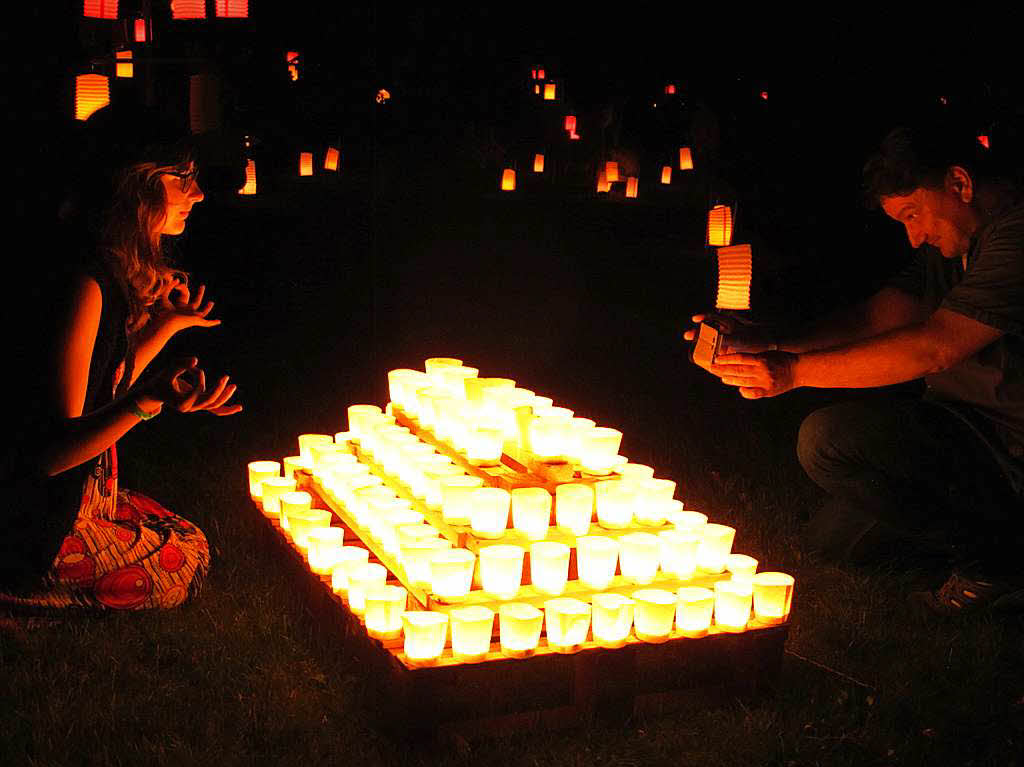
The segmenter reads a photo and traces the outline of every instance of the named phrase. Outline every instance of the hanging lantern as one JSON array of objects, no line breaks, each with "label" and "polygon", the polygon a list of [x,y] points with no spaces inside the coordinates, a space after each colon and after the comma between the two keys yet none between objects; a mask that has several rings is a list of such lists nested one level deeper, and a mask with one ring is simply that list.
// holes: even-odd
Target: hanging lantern
[{"label": "hanging lantern", "polygon": [[216,0],[215,5],[215,13],[218,18],[248,18],[248,0]]},{"label": "hanging lantern", "polygon": [[531,78],[535,80],[538,79],[538,70],[536,69],[532,69],[531,72]]},{"label": "hanging lantern", "polygon": [[608,192],[610,189],[610,182],[608,182],[605,170],[601,170],[598,177],[597,186],[597,192],[601,193],[604,192]]},{"label": "hanging lantern", "polygon": [[131,50],[115,52],[116,62],[115,73],[118,78],[133,78],[133,63]]},{"label": "hanging lantern", "polygon": [[288,66],[289,75],[292,81],[297,81],[299,76],[298,68],[300,61],[300,52],[288,51],[286,54],[286,62]]},{"label": "hanging lantern", "polygon": [[540,86],[540,84],[535,84],[534,87],[534,92],[536,95],[540,95],[541,91]]},{"label": "hanging lantern", "polygon": [[707,229],[707,245],[719,247],[730,245],[733,227],[732,212],[728,206],[722,205],[716,205],[709,211]]},{"label": "hanging lantern", "polygon": [[555,100],[556,96],[556,87],[555,83],[546,83],[544,86],[544,94],[543,96],[544,100]]},{"label": "hanging lantern", "polygon": [[510,191],[515,190],[516,176],[515,171],[510,168],[506,168],[503,172],[501,183],[501,190],[506,191]]},{"label": "hanging lantern", "polygon": [[533,168],[534,172],[538,173],[542,173],[544,170],[544,155],[539,153],[534,156]]},{"label": "hanging lantern", "polygon": [[83,14],[85,18],[108,19],[117,19],[118,15],[118,0],[84,0]]},{"label": "hanging lantern", "polygon": [[301,152],[299,160],[299,176],[313,176],[313,156],[311,152]]},{"label": "hanging lantern", "polygon": [[665,86],[664,93],[667,95],[672,95],[676,93],[676,86],[673,84],[668,84]]},{"label": "hanging lantern", "polygon": [[172,0],[171,4],[172,18],[176,20],[193,20],[206,18],[206,13],[205,0]]},{"label": "hanging lantern", "polygon": [[565,130],[571,133],[575,131],[577,123],[576,116],[574,115],[566,115],[564,123],[564,130]]},{"label": "hanging lantern", "polygon": [[324,166],[325,170],[336,171],[338,170],[340,157],[339,152],[336,148],[331,147],[327,149],[325,157]]},{"label": "hanging lantern", "polygon": [[543,80],[547,78],[546,77],[545,70],[541,68],[537,70],[537,79]]},{"label": "hanging lantern", "polygon": [[105,75],[91,74],[76,76],[75,101],[75,120],[87,120],[92,113],[110,104],[109,80]]},{"label": "hanging lantern", "polygon": [[718,268],[719,274],[716,307],[723,309],[750,309],[750,287],[752,276],[752,255],[750,245],[745,244],[718,248]]},{"label": "hanging lantern", "polygon": [[679,150],[679,166],[680,170],[692,170],[693,168],[692,153],[690,147],[681,147]]},{"label": "hanging lantern", "polygon": [[620,180],[619,175],[618,163],[615,161],[607,161],[605,167],[605,177],[610,184]]},{"label": "hanging lantern", "polygon": [[190,76],[190,127],[193,134],[204,133],[218,129],[221,124],[220,84],[219,78],[211,73],[201,73]]},{"label": "hanging lantern", "polygon": [[636,198],[638,194],[638,178],[631,176],[627,178],[626,195],[627,198]]},{"label": "hanging lantern", "polygon": [[134,20],[133,28],[134,34],[134,41],[138,43],[148,42],[147,23],[146,19],[139,18]]},{"label": "hanging lantern", "polygon": [[663,166],[661,174],[661,184],[667,185],[671,183],[672,167],[668,165]]},{"label": "hanging lantern", "polygon": [[977,138],[978,142],[986,149],[990,149],[990,141],[988,135],[978,135]]},{"label": "hanging lantern", "polygon": [[255,163],[253,159],[248,159],[245,174],[246,172],[246,180],[244,186],[239,190],[239,194],[244,195],[255,195],[257,190],[256,181],[256,176]]}]

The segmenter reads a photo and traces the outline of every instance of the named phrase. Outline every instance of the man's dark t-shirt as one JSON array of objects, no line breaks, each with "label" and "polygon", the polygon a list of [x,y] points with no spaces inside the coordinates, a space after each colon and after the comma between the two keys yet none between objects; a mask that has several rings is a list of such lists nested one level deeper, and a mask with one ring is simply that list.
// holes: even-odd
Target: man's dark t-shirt
[{"label": "man's dark t-shirt", "polygon": [[959,259],[946,259],[932,246],[921,247],[912,263],[889,282],[892,286],[922,299],[929,313],[941,308],[963,315],[1004,332],[1000,338],[949,370],[926,376],[927,398],[943,405],[964,419],[988,444],[1019,495],[1024,495],[1024,204],[1017,204],[1002,212],[975,234],[971,241],[965,268]]}]

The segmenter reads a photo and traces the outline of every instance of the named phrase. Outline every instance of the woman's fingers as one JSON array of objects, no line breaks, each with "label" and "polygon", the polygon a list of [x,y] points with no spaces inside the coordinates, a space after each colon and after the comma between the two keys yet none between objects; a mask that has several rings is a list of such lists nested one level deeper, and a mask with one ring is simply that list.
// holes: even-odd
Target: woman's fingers
[{"label": "woman's fingers", "polygon": [[218,416],[225,416],[234,414],[242,411],[243,409],[242,405],[236,404],[237,405],[224,406],[213,409],[210,412]]},{"label": "woman's fingers", "polygon": [[201,284],[197,289],[195,297],[191,303],[191,308],[197,312],[202,303],[205,292],[205,284]]},{"label": "woman's fingers", "polygon": [[178,408],[179,412],[188,412],[195,409],[195,403],[200,395],[205,392],[205,373],[200,367],[198,370],[198,381],[189,394],[179,403]]},{"label": "woman's fingers", "polygon": [[228,383],[228,376],[223,376],[216,387],[200,400],[196,402],[193,409],[197,410],[208,409],[222,404],[220,399]]}]

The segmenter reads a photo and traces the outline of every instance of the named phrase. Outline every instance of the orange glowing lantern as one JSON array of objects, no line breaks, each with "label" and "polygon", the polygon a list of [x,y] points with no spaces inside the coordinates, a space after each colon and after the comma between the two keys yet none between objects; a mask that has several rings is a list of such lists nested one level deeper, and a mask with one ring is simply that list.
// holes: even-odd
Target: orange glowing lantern
[{"label": "orange glowing lantern", "polygon": [[116,60],[116,64],[115,73],[118,78],[133,78],[133,71],[132,50],[125,50],[115,52]]},{"label": "orange glowing lantern", "polygon": [[638,194],[638,178],[631,176],[627,178],[626,195],[627,198],[636,198]]},{"label": "orange glowing lantern", "polygon": [[289,75],[292,81],[297,81],[299,76],[298,68],[300,61],[300,56],[299,52],[289,51],[286,54],[286,62],[288,66]]},{"label": "orange glowing lantern", "polygon": [[538,95],[541,93],[540,84],[535,84],[534,87],[534,93]]},{"label": "orange glowing lantern", "polygon": [[311,152],[301,152],[299,160],[299,176],[309,176],[313,175],[313,156]]},{"label": "orange glowing lantern", "polygon": [[145,19],[139,18],[134,21],[133,30],[134,28],[134,41],[138,43],[146,42],[148,40],[147,27],[147,23]]},{"label": "orange glowing lantern", "polygon": [[990,149],[990,141],[988,135],[978,135],[977,138],[978,142],[986,149]]},{"label": "orange glowing lantern", "polygon": [[732,211],[727,205],[716,205],[709,211],[707,229],[707,244],[714,247],[728,246],[731,242],[733,226]]},{"label": "orange glowing lantern", "polygon": [[692,151],[689,147],[681,147],[679,150],[679,166],[680,170],[689,170],[693,169]]},{"label": "orange glowing lantern", "polygon": [[118,0],[84,0],[83,16],[88,18],[107,19],[117,19],[118,13]]},{"label": "orange glowing lantern", "polygon": [[171,4],[172,18],[176,20],[193,20],[206,18],[206,13],[205,0],[172,0]]},{"label": "orange glowing lantern", "polygon": [[501,183],[501,190],[506,191],[510,191],[515,190],[516,179],[516,175],[514,170],[510,168],[506,168],[503,172]]},{"label": "orange glowing lantern", "polygon": [[546,83],[544,86],[543,96],[544,100],[556,100],[556,87],[555,83]]},{"label": "orange glowing lantern", "polygon": [[248,18],[248,0],[216,0],[215,5],[215,13],[218,18]]},{"label": "orange glowing lantern", "polygon": [[539,153],[535,155],[533,165],[534,172],[538,173],[542,173],[544,170],[544,155]]},{"label": "orange glowing lantern", "polygon": [[763,100],[767,100],[768,98],[768,92],[763,90],[760,94],[761,99]]},{"label": "orange glowing lantern", "polygon": [[375,99],[377,104],[385,104],[391,98],[391,94],[387,89],[381,88],[377,93]]},{"label": "orange glowing lantern", "polygon": [[538,79],[538,70],[536,69],[532,69],[531,72],[531,78],[535,80]]},{"label": "orange glowing lantern", "polygon": [[336,171],[338,170],[340,157],[339,152],[336,148],[331,147],[328,148],[325,156],[324,167],[325,170]]},{"label": "orange glowing lantern", "polygon": [[537,79],[543,80],[547,78],[546,77],[545,70],[541,68],[537,70]]},{"label": "orange glowing lantern", "polygon": [[568,134],[570,135],[569,136],[570,140],[579,140],[581,135],[577,134],[574,130]]},{"label": "orange glowing lantern", "polygon": [[667,84],[664,91],[666,95],[671,95],[676,93],[676,86],[673,84]]},{"label": "orange glowing lantern", "polygon": [[718,248],[719,281],[716,308],[742,310],[750,308],[750,287],[752,276],[752,252],[749,244]]},{"label": "orange glowing lantern", "polygon": [[92,113],[108,105],[110,101],[109,79],[105,75],[91,74],[76,76],[75,105],[75,119],[80,120],[87,120]]},{"label": "orange glowing lantern", "polygon": [[671,183],[672,167],[667,165],[663,166],[661,174],[661,183],[667,185]]},{"label": "orange glowing lantern", "polygon": [[564,123],[564,130],[565,130],[571,133],[575,131],[577,123],[576,117],[573,115],[566,115]]},{"label": "orange glowing lantern", "polygon": [[606,180],[610,183],[620,181],[618,163],[614,161],[607,161],[605,167],[605,174]]},{"label": "orange glowing lantern", "polygon": [[246,171],[246,180],[244,186],[239,190],[239,194],[244,195],[255,195],[257,190],[255,163],[253,159],[249,159],[247,162]]},{"label": "orange glowing lantern", "polygon": [[610,189],[610,183],[607,179],[606,172],[605,170],[601,170],[598,177],[597,186],[597,192],[601,193],[604,192],[608,192]]}]

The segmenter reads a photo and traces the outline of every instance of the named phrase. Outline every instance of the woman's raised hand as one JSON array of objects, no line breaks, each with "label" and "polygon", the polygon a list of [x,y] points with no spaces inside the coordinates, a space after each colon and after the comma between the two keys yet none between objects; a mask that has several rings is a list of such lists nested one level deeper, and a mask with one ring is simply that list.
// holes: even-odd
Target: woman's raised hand
[{"label": "woman's raised hand", "polygon": [[207,390],[205,373],[198,365],[198,359],[194,357],[179,359],[154,379],[146,394],[159,401],[164,405],[180,412],[192,412],[205,410],[219,416],[231,415],[242,411],[241,404],[227,404],[237,390],[236,384],[229,384],[229,376],[223,376],[214,388]]},{"label": "woman's raised hand", "polygon": [[220,324],[221,320],[208,317],[214,306],[214,302],[207,300],[204,304],[205,285],[200,285],[196,291],[195,296],[191,296],[187,284],[181,280],[175,280],[163,292],[155,305],[153,319],[156,324],[173,334],[191,327],[213,327]]}]

